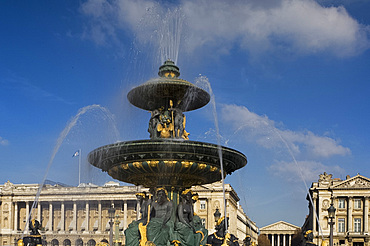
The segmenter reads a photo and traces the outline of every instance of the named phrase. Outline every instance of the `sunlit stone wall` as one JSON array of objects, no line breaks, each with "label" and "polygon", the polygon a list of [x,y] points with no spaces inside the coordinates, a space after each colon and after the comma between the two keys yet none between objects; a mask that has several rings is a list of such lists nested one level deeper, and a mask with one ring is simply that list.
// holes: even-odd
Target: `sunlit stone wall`
[{"label": "sunlit stone wall", "polygon": [[[38,205],[32,212],[35,218],[41,222],[42,228],[41,234],[48,245],[61,245],[65,246],[74,245],[83,245],[92,246],[101,241],[109,242],[109,221],[108,208],[113,205],[116,209],[115,226],[119,228],[120,234],[114,238],[124,242],[123,231],[134,220],[138,219],[136,193],[147,189],[134,186],[121,186],[115,182],[109,182],[102,186],[98,186],[91,184],[82,184],[78,187],[68,187],[57,185],[45,185],[41,193]],[[0,186],[0,245],[14,245],[16,240],[20,238],[26,224],[26,219],[30,212],[39,186],[35,184],[13,184],[9,181]],[[199,199],[194,205],[195,212],[201,219],[210,233],[214,233],[214,213],[217,207],[224,214],[222,183],[217,183],[193,187],[193,191],[199,193]],[[252,235],[252,240],[257,241],[258,228],[246,215],[239,204],[239,198],[234,190],[230,185],[226,184],[227,215],[233,223],[230,223],[229,231],[238,237],[241,241],[246,237],[247,233]]]},{"label": "sunlit stone wall", "polygon": [[370,237],[369,232],[369,220],[370,210],[369,206],[370,194],[370,179],[359,174],[353,177],[347,176],[345,180],[337,178],[333,178],[331,174],[324,173],[320,175],[318,182],[313,182],[309,192],[311,197],[307,196],[309,207],[309,213],[302,228],[304,232],[312,229],[314,237],[314,243],[320,245],[323,237],[328,240],[330,230],[328,214],[328,208],[332,202],[336,210],[333,229],[333,243],[338,246],[342,245],[351,246],[369,246]]}]

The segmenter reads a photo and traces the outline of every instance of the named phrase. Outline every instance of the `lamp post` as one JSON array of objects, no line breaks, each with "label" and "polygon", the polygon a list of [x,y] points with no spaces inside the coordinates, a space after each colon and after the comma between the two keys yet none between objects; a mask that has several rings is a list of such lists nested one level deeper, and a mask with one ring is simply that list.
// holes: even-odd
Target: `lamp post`
[{"label": "lamp post", "polygon": [[110,219],[109,222],[110,227],[109,242],[110,246],[113,246],[113,227],[114,221],[113,221],[115,213],[115,211],[114,207],[110,207],[108,210],[109,218]]},{"label": "lamp post", "polygon": [[331,204],[327,211],[328,211],[329,220],[330,230],[329,246],[333,246],[333,226],[335,223],[334,221],[336,208],[332,205],[334,204],[332,202]]},{"label": "lamp post", "polygon": [[119,228],[120,223],[119,219],[119,215],[117,214],[116,216],[114,232],[114,246],[121,246],[122,244],[121,237],[120,233],[121,235]]}]

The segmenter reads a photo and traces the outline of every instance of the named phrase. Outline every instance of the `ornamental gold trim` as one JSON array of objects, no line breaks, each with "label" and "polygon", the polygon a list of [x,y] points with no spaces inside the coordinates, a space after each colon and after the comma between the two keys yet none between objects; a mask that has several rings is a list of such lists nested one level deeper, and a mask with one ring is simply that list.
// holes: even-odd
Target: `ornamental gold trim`
[{"label": "ornamental gold trim", "polygon": [[155,161],[153,160],[151,161],[146,161],[150,167],[157,167],[159,163],[159,161]]},{"label": "ornamental gold trim", "polygon": [[142,162],[133,162],[133,165],[134,167],[139,169],[142,168]]},{"label": "ornamental gold trim", "polygon": [[202,164],[198,164],[198,169],[202,170],[206,168],[207,166],[207,164],[201,163]]}]

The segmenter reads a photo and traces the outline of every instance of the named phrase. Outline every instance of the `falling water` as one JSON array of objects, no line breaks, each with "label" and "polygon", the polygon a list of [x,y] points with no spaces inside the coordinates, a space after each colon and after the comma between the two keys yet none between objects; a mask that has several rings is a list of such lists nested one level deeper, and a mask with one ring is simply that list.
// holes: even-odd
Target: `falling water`
[{"label": "falling water", "polygon": [[71,130],[76,124],[81,116],[90,111],[98,109],[107,117],[109,121],[113,123],[112,125],[112,129],[115,135],[119,137],[119,133],[114,123],[115,121],[112,114],[105,108],[99,105],[92,105],[86,106],[80,109],[76,115],[69,121],[64,129],[60,134],[58,138],[50,159],[48,163],[46,171],[37,191],[34,202],[33,202],[30,213],[27,219],[21,238],[22,238],[27,230],[28,225],[31,218],[34,217],[34,210],[37,206],[39,197],[41,193],[42,188],[44,185],[50,169],[57,153],[63,142]]},{"label": "falling water", "polygon": [[[309,190],[308,186],[304,178],[303,171],[297,161],[290,147],[286,141],[282,136],[277,129],[273,128],[272,128],[277,135],[283,143],[287,149],[294,162],[298,168],[299,172],[299,173],[307,191]],[[323,233],[322,228],[319,221],[319,217],[316,213],[316,209],[312,209],[315,215],[318,226],[321,233],[322,239],[323,240],[324,240],[324,236]],[[308,196],[312,205],[314,204],[310,192],[308,192]]]},{"label": "falling water", "polygon": [[219,127],[218,120],[216,104],[215,100],[215,96],[212,89],[209,81],[207,77],[200,75],[196,80],[195,85],[199,86],[200,88],[204,88],[209,91],[210,97],[210,102],[212,106],[212,111],[214,119],[216,133],[218,149],[218,153],[220,162],[221,170],[221,176],[223,192],[224,210],[225,225],[226,231],[228,230],[227,211],[227,206],[226,202],[224,177],[223,158],[222,154],[221,137],[219,131]]},{"label": "falling water", "polygon": [[[269,128],[271,132],[272,132],[277,135],[279,139],[287,150],[289,155],[292,159],[294,163],[297,167],[299,171],[300,176],[304,184],[306,190],[308,191],[309,189],[306,181],[305,180],[303,173],[304,173],[301,167],[295,157],[292,150],[287,142],[280,133],[277,129],[268,122],[264,120],[256,122],[258,124],[262,124],[268,128]],[[318,215],[317,214],[315,209],[313,209],[313,211],[315,215],[317,224],[318,224],[319,230],[321,234],[322,240],[324,240],[324,238],[322,228],[320,224]],[[246,124],[241,126],[231,135],[235,135],[238,132],[242,130],[244,128],[248,126],[248,124]],[[308,196],[311,204],[314,204],[312,198],[311,194],[308,192]]]}]

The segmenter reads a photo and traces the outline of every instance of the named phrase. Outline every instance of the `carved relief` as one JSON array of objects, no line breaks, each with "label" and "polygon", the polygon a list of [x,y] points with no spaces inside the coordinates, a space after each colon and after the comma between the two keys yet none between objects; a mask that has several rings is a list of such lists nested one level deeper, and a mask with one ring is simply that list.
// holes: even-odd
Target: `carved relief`
[{"label": "carved relief", "polygon": [[293,225],[288,224],[284,222],[278,222],[276,223],[271,225],[263,228],[263,230],[280,231],[286,231],[295,230],[300,227],[297,227]]},{"label": "carved relief", "polygon": [[323,210],[327,210],[329,208],[330,202],[328,199],[324,199],[326,200],[323,200],[322,204],[322,208]]},{"label": "carved relief", "polygon": [[358,178],[351,180],[349,180],[335,187],[338,188],[370,188],[370,183],[369,181],[359,177]]}]

